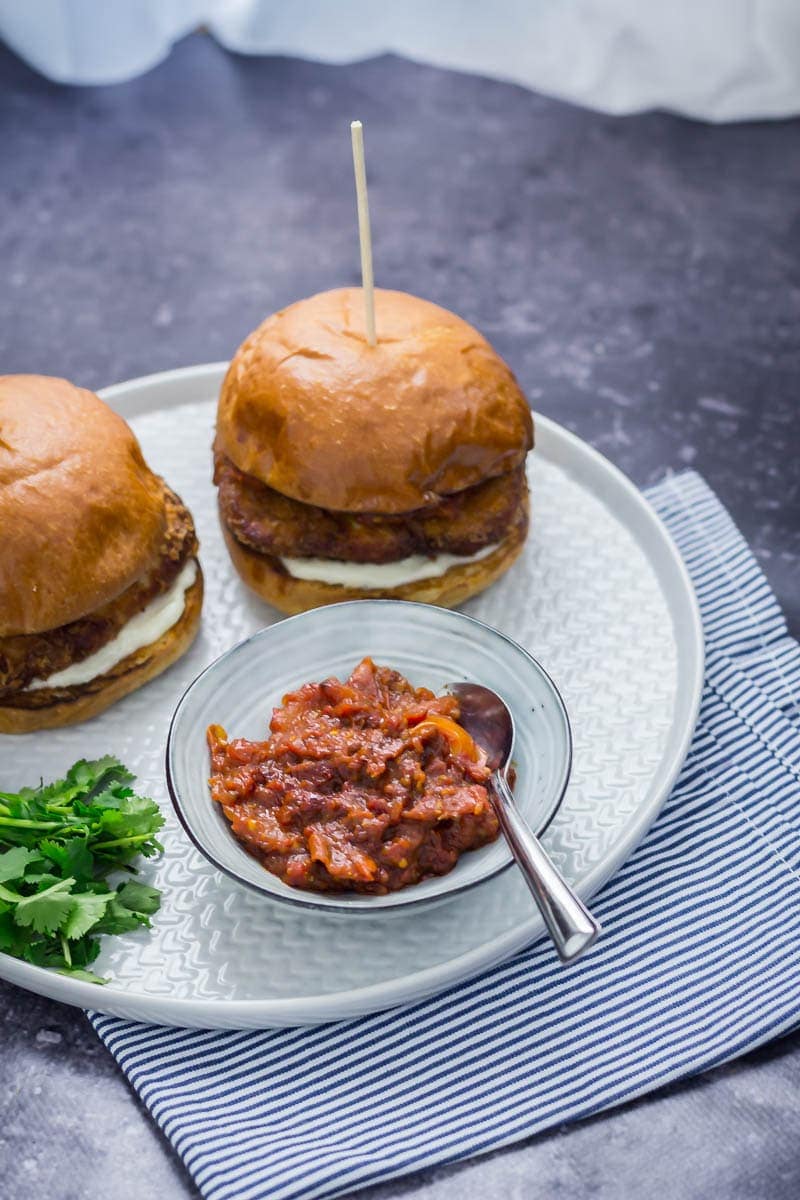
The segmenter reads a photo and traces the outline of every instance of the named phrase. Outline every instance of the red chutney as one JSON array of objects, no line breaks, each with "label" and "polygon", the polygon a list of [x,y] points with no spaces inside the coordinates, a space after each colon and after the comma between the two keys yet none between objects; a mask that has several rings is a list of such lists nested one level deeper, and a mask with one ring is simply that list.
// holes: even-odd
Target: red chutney
[{"label": "red chutney", "polygon": [[415,688],[400,674],[364,658],[344,684],[336,679],[307,684],[284,697],[282,706],[273,710],[269,737],[264,743],[229,738],[220,726],[208,727],[212,772],[210,782],[212,798],[221,805],[236,838],[269,870],[291,886],[320,891],[353,891],[382,894],[452,870],[461,853],[495,840],[499,826],[486,787],[490,774],[484,754],[458,724],[458,699]]}]

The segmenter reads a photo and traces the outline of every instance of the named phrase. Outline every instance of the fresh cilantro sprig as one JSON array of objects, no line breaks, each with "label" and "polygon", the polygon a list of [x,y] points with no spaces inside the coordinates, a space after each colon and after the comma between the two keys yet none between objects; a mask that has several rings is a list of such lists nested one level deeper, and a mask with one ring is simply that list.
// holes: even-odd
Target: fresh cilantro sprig
[{"label": "fresh cilantro sprig", "polygon": [[105,982],[89,969],[100,950],[99,935],[125,933],[150,924],[150,917],[161,904],[158,890],[135,880],[110,881],[122,871],[135,874],[133,862],[139,854],[148,858],[163,849],[155,836],[165,821],[155,802],[135,794],[130,785],[135,777],[116,759],[109,756],[95,761],[81,760],[72,766],[63,780],[12,794],[0,792],[0,950],[40,966],[99,983]]}]

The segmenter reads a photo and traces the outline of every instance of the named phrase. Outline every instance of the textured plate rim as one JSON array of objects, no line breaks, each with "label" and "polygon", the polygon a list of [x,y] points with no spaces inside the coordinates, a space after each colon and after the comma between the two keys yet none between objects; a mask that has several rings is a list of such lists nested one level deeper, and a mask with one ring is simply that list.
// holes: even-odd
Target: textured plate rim
[{"label": "textured plate rim", "polygon": [[[285,626],[287,622],[319,620],[324,612],[364,604],[402,606],[415,609],[425,609],[431,607],[419,602],[377,598],[364,601],[347,601],[283,618],[280,622],[257,631],[225,651],[209,664],[191,681],[177,702],[168,729],[165,753],[165,778],[172,806],[184,831],[198,851],[217,869],[240,885],[260,895],[267,901],[338,916],[345,920],[349,917],[374,916],[383,913],[393,915],[412,908],[427,908],[449,900],[464,892],[486,884],[514,864],[510,849],[504,859],[482,876],[455,886],[444,885],[441,892],[432,896],[414,896],[412,887],[390,894],[396,902],[372,905],[368,901],[324,904],[317,901],[314,893],[295,889],[295,895],[255,883],[219,861],[194,830],[181,802],[171,762],[174,730],[179,714],[190,694],[201,680],[228,658],[257,640],[267,640],[277,625]],[[455,610],[441,609],[447,618],[456,621],[467,621],[506,643],[539,673],[551,690],[563,719],[566,738],[566,747],[557,792],[535,830],[538,838],[544,834],[560,809],[570,780],[573,758],[573,738],[569,714],[561,692],[552,677],[535,657],[509,635],[470,614]],[[445,881],[454,877],[450,873],[441,877]]]},{"label": "textured plate rim", "polygon": [[[61,1002],[134,1020],[199,1028],[243,1028],[292,1027],[344,1019],[420,1001],[493,967],[531,943],[546,932],[540,917],[534,916],[491,941],[440,964],[398,978],[340,992],[317,995],[301,999],[205,1000],[145,996],[120,989],[115,991],[53,973],[0,953],[0,978]],[[625,861],[653,823],[670,792],[688,752],[700,708],[704,670],[704,640],[698,603],[688,572],[673,539],[653,509],[625,474],[584,440],[546,416],[536,414],[538,444],[552,440],[557,450],[566,450],[567,459],[577,455],[600,482],[591,491],[602,499],[609,488],[624,497],[639,529],[633,529],[631,519],[623,523],[642,548],[658,578],[676,629],[679,655],[679,690],[683,698],[679,735],[674,740],[660,784],[651,800],[637,809],[611,855],[599,861],[575,886],[582,899],[588,900]],[[169,400],[169,407],[196,401],[221,382],[229,363],[215,362],[158,372],[113,385],[97,393],[114,407],[121,400],[127,420],[165,407],[164,402],[153,401],[153,391],[167,386],[184,393]]]}]

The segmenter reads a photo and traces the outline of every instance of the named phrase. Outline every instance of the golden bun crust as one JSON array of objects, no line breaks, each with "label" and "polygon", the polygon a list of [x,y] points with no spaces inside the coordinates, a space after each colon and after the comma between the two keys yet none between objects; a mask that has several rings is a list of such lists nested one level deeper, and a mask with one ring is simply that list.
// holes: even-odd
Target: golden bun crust
[{"label": "golden bun crust", "polygon": [[510,369],[475,328],[447,310],[403,292],[375,290],[377,345],[370,348],[366,339],[361,288],[345,288],[314,295],[272,315],[246,339],[233,358],[220,392],[216,447],[241,470],[291,498],[331,510],[392,514],[416,509],[518,466],[534,442],[530,409]]},{"label": "golden bun crust", "polygon": [[528,497],[522,504],[518,521],[492,554],[477,561],[451,567],[441,576],[406,584],[390,589],[363,589],[297,579],[277,569],[272,559],[240,544],[223,524],[223,532],[231,560],[245,584],[265,601],[286,614],[294,614],[318,607],[350,600],[384,598],[416,601],[444,607],[454,607],[487,588],[509,569],[523,548],[528,526]]},{"label": "golden bun crust", "polygon": [[138,650],[123,660],[111,671],[85,685],[76,695],[47,702],[48,691],[41,689],[36,695],[46,702],[42,707],[26,708],[0,704],[0,734],[18,734],[60,727],[84,721],[98,715],[114,703],[162,673],[188,650],[199,629],[203,594],[203,576],[198,562],[198,572],[195,581],[185,594],[185,607],[181,618],[155,642]]},{"label": "golden bun crust", "polygon": [[115,598],[155,565],[166,520],[163,484],[146,466],[137,440],[125,422],[92,393],[61,379],[32,375],[0,376],[0,637],[43,632],[74,621]]}]

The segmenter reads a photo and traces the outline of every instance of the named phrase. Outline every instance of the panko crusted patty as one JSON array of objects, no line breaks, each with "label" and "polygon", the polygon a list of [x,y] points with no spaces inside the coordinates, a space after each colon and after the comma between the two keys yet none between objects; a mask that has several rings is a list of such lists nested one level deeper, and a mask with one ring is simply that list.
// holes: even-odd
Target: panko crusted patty
[{"label": "panko crusted patty", "polygon": [[524,465],[440,500],[428,507],[394,515],[334,512],[292,499],[239,470],[225,455],[216,451],[214,482],[218,485],[220,513],[225,526],[241,545],[274,558],[304,557],[377,564],[397,561],[412,555],[451,554],[469,556],[506,538],[526,507],[527,487]]}]

